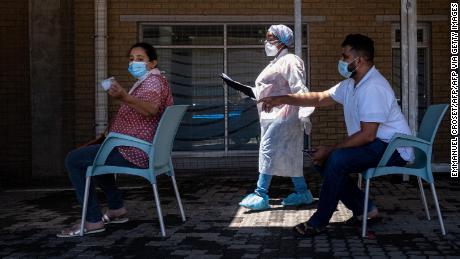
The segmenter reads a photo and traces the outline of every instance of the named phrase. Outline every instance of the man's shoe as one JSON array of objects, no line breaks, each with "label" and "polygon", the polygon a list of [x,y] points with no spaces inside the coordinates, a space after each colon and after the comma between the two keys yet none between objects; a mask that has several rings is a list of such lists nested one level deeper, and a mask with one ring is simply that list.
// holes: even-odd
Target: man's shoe
[{"label": "man's shoe", "polygon": [[322,228],[316,228],[309,225],[308,222],[304,222],[294,226],[294,228],[293,229],[296,234],[302,237],[313,237],[320,234],[324,233],[326,231],[326,227]]},{"label": "man's shoe", "polygon": [[268,195],[265,194],[259,195],[255,193],[252,193],[248,195],[239,203],[239,205],[249,209],[252,210],[265,210],[270,208],[269,203],[269,199]]},{"label": "man's shoe", "polygon": [[313,197],[310,191],[309,190],[305,193],[292,193],[282,201],[282,205],[285,206],[297,206],[311,204],[313,201]]}]

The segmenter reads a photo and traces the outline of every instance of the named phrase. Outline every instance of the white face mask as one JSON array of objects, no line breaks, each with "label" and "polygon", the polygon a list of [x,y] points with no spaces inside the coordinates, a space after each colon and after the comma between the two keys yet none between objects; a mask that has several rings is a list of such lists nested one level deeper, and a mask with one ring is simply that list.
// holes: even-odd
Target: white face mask
[{"label": "white face mask", "polygon": [[278,49],[276,45],[269,43],[271,42],[266,42],[265,45],[265,51],[267,56],[274,56],[278,53]]},{"label": "white face mask", "polygon": [[338,65],[338,70],[339,74],[343,76],[345,78],[350,78],[357,69],[359,67],[355,67],[352,71],[349,71],[348,66],[356,60],[358,59],[358,57],[354,59],[349,63],[345,61],[341,60],[339,60]]}]

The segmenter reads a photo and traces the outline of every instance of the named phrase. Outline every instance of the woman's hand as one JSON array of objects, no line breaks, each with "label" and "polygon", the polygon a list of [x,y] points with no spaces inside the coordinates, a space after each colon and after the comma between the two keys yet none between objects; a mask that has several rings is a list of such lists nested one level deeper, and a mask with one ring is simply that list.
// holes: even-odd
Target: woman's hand
[{"label": "woman's hand", "polygon": [[108,92],[110,96],[121,101],[125,104],[136,110],[136,111],[145,116],[153,116],[158,113],[159,109],[159,105],[151,102],[144,101],[138,98],[128,94],[120,85],[118,82],[114,82]]},{"label": "woman's hand", "polygon": [[318,165],[322,165],[327,159],[332,151],[334,150],[333,147],[321,146],[319,146],[316,152],[313,153],[311,157],[312,157],[313,164]]},{"label": "woman's hand", "polygon": [[259,100],[257,103],[262,103],[262,110],[268,113],[269,112],[271,111],[273,107],[283,104],[282,101],[282,97],[284,96],[273,96],[269,97],[265,97]]},{"label": "woman's hand", "polygon": [[124,89],[118,82],[114,82],[111,86],[109,90],[108,89],[108,94],[112,97],[119,100],[124,101],[125,101],[128,96],[128,94]]}]

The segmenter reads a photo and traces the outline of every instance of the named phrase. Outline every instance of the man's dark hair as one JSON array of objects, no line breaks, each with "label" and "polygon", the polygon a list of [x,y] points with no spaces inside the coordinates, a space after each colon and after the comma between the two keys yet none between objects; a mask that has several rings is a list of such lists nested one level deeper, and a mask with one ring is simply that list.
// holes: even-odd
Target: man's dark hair
[{"label": "man's dark hair", "polygon": [[157,60],[158,56],[157,55],[156,49],[150,44],[144,42],[140,42],[138,43],[137,43],[132,46],[131,47],[128,53],[128,57],[132,49],[139,47],[145,50],[146,53],[149,58],[149,61],[156,60]]},{"label": "man's dark hair", "polygon": [[374,54],[374,44],[373,40],[366,36],[359,34],[351,34],[347,35],[341,46],[344,47],[348,45],[352,47],[356,52],[363,56],[367,57],[367,60],[373,62]]}]

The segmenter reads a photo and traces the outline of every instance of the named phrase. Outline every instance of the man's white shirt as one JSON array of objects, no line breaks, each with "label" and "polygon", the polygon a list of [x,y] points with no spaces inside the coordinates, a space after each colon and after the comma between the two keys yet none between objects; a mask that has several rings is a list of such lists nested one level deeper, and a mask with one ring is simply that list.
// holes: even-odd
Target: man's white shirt
[{"label": "man's white shirt", "polygon": [[[377,131],[377,137],[383,141],[388,143],[395,133],[399,133],[411,135],[411,131],[406,120],[397,103],[394,92],[389,83],[380,73],[377,69],[373,66],[356,86],[354,80],[350,78],[342,81],[328,90],[331,97],[337,102],[343,105],[345,121],[347,129],[348,137],[361,130],[360,122],[376,122],[380,124]],[[414,156],[412,147],[402,147],[397,149],[403,159],[407,161],[412,161]]]}]

